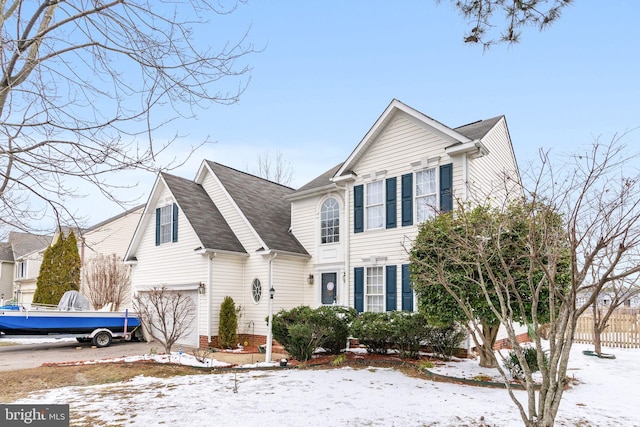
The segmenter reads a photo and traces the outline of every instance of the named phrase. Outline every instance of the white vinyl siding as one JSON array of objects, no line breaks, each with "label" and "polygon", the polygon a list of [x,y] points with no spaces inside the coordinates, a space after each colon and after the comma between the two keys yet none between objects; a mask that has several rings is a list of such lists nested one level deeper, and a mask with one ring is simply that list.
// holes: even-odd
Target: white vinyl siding
[{"label": "white vinyl siding", "polygon": [[437,189],[436,168],[430,168],[422,171],[416,172],[415,177],[415,193],[416,215],[417,222],[420,223],[425,221],[434,215],[438,209],[437,200]]},{"label": "white vinyl siding", "polygon": [[385,308],[384,291],[384,280],[383,267],[369,267],[366,269],[365,296],[365,311],[374,312],[383,312]]},{"label": "white vinyl siding", "polygon": [[384,228],[384,202],[383,181],[379,180],[366,185],[366,222],[368,230]]}]

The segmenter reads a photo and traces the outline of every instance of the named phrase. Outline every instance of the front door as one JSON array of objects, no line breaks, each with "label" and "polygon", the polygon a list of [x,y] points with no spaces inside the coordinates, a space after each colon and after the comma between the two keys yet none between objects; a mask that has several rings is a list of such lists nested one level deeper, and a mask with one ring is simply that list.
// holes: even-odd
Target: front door
[{"label": "front door", "polygon": [[333,304],[336,302],[337,288],[337,273],[322,273],[322,290],[321,301],[323,305]]}]

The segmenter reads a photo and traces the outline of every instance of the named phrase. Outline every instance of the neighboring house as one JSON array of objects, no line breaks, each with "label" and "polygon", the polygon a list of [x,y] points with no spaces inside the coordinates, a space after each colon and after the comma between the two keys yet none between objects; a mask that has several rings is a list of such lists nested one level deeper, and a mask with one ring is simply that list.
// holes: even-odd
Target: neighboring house
[{"label": "neighboring house", "polygon": [[52,242],[52,236],[37,235],[19,232],[10,232],[7,242],[0,243],[0,263],[1,267],[0,274],[0,293],[5,294],[5,300],[14,299],[18,302],[28,304],[32,302],[44,250]]},{"label": "neighboring house", "polygon": [[[82,231],[81,236],[76,235],[78,241],[79,251],[83,269],[94,259],[100,255],[108,256],[115,255],[119,260],[123,260],[134,233],[144,210],[145,205],[140,205],[99,223]],[[127,296],[120,306],[120,309],[131,308],[130,291],[125,292]],[[81,292],[87,294],[86,289],[87,284],[85,274],[81,274]]]},{"label": "neighboring house", "polygon": [[[47,236],[18,232],[10,232],[7,242],[0,242],[0,296],[3,294],[6,301],[14,299],[23,304],[32,304],[44,252],[49,245],[58,238],[57,232],[52,236]],[[78,241],[78,247],[83,267],[93,258],[99,254],[108,255],[114,254],[122,260],[132,237],[143,210],[144,206],[139,206],[128,211],[104,221],[84,230],[73,229]],[[129,298],[124,303],[124,307],[130,307],[131,302]],[[64,235],[68,235],[70,228],[63,228]]]},{"label": "neighboring house", "polygon": [[207,346],[216,340],[220,303],[229,294],[242,309],[239,325],[242,340],[263,344],[267,330],[268,288],[275,288],[274,311],[304,304],[312,306],[335,304],[354,307],[359,311],[415,310],[416,303],[409,279],[408,251],[420,223],[438,212],[451,210],[459,202],[493,199],[500,203],[519,186],[519,174],[505,118],[501,116],[455,128],[450,128],[394,99],[348,158],[297,191],[206,160],[193,181],[166,174],[159,175],[126,257],[133,267],[131,279],[135,293],[161,286],[188,293],[196,303],[198,320],[191,335],[184,340],[184,344]]}]

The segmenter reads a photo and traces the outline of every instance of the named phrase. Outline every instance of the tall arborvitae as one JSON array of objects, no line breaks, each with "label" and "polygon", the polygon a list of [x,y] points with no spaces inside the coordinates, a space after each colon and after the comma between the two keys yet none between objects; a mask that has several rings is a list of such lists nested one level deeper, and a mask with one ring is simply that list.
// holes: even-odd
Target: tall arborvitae
[{"label": "tall arborvitae", "polygon": [[223,348],[229,348],[234,346],[237,342],[237,315],[234,301],[230,296],[226,296],[221,305],[219,321],[218,337],[219,345]]},{"label": "tall arborvitae", "polygon": [[81,264],[77,245],[77,241],[73,232],[70,233],[66,240],[62,232],[56,242],[45,250],[37,281],[37,285],[33,301],[34,303],[47,304],[57,304],[64,293],[70,290],[79,290],[80,280],[80,270]]}]

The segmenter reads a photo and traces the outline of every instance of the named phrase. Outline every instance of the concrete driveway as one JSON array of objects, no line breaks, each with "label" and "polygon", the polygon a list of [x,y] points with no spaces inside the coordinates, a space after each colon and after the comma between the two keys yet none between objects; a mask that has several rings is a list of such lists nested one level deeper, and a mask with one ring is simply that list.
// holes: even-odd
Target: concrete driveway
[{"label": "concrete driveway", "polygon": [[[56,363],[108,359],[149,354],[151,349],[155,348],[157,353],[165,352],[163,348],[158,342],[128,342],[120,340],[114,340],[110,347],[100,348],[93,347],[90,343],[79,343],[72,339],[62,339],[51,342],[40,342],[10,345],[7,338],[2,337],[0,341],[0,371],[35,368],[47,363]],[[218,361],[241,365],[265,361],[265,355],[257,353],[248,353],[241,354],[237,353],[217,352],[214,356]],[[273,361],[288,357],[287,355],[273,353]],[[183,346],[183,353],[190,354],[193,348]],[[177,351],[179,347],[175,344],[171,351]]]}]

